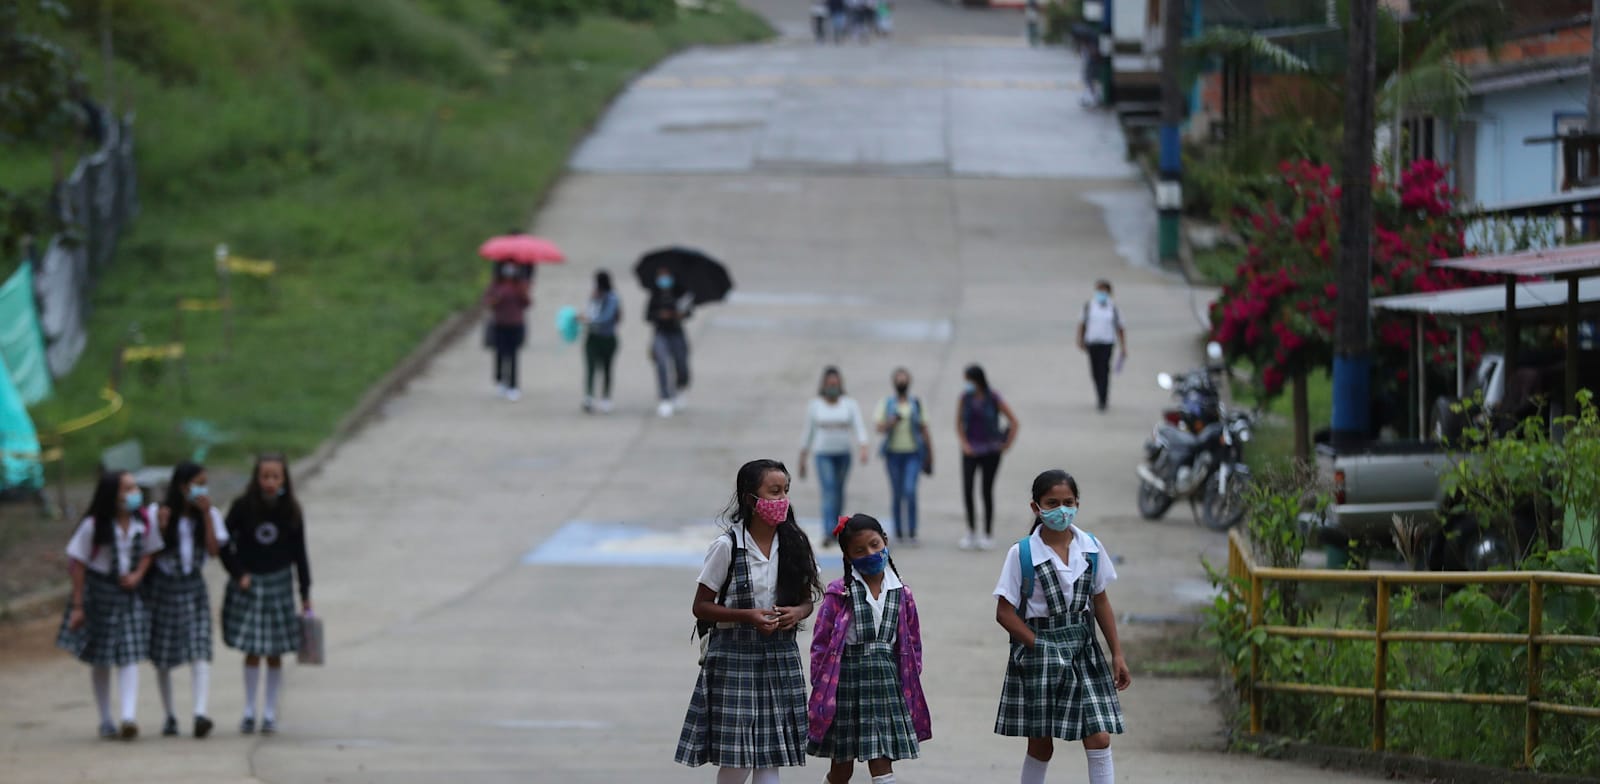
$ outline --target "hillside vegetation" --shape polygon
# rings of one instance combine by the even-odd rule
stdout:
[[[626,81],[679,47],[755,40],[770,33],[765,24],[727,0],[692,11],[652,0],[121,0],[113,4],[114,90],[118,111],[135,111],[142,213],[124,238],[114,264],[96,288],[89,349],[54,397],[34,413],[42,429],[96,408],[119,342],[135,331],[151,344],[173,339],[178,298],[217,296],[212,249],[224,242],[239,256],[277,261],[280,271],[270,284],[235,279],[236,333],[232,352],[224,357],[220,315],[189,312],[184,319],[192,399],[181,401],[176,367],[142,366],[123,380],[126,414],[68,438],[69,465],[79,472],[93,465],[102,446],[133,436],[144,442],[147,459],[170,462],[191,449],[177,427],[183,417],[203,418],[240,437],[217,452],[226,460],[265,447],[302,454],[314,448],[365,390],[447,315],[473,302],[486,271],[472,253],[483,237],[526,224],[541,195],[559,173],[571,148]],[[99,98],[98,26],[101,0],[70,0],[71,17],[58,35],[76,51]],[[7,168],[23,179],[49,180],[47,155],[22,151]]]

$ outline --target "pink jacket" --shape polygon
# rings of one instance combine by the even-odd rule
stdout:
[[[810,740],[821,743],[837,712],[837,693],[843,653],[853,614],[850,601],[845,592],[844,583],[841,579],[828,584],[821,608],[815,621],[811,654],[812,693],[808,704]],[[918,740],[931,740],[931,717],[920,679],[922,668],[922,644],[917,609],[909,587],[901,587],[902,597],[895,642],[902,690]]]

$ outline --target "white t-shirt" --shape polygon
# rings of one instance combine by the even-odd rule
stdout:
[[[775,535],[772,541],[770,555],[763,555],[759,548],[750,540],[744,526],[736,526],[733,530],[740,544],[748,554],[747,564],[749,570],[754,609],[765,609],[774,607],[780,541]],[[708,549],[698,582],[714,591],[720,590],[731,572],[733,546],[726,534],[719,534]],[[729,590],[733,591],[733,585],[729,581]]]
[[[187,515],[177,520],[176,533],[178,540],[178,557],[176,562],[169,558],[158,560],[157,565],[165,573],[170,575],[189,574],[203,566],[206,554],[204,550],[195,550],[194,523]],[[219,508],[211,507],[210,512],[213,531],[219,545],[225,545],[229,540],[224,516]]]
[[[1044,542],[1037,531],[1032,534],[1030,548],[1035,567],[1050,560],[1060,578],[1062,591],[1070,594],[1072,584],[1078,580],[1089,566],[1085,553],[1099,552],[1098,563],[1092,592],[1099,596],[1117,577],[1111,555],[1085,532],[1076,526],[1071,527],[1074,535],[1069,545],[1068,560],[1064,563],[1056,551]],[[1022,577],[1019,560],[1019,545],[1013,544],[1009,549],[993,595],[1004,598],[1015,607],[1019,606]],[[1025,618],[1046,618],[1050,615],[1043,586],[1035,579],[1032,595],[1028,597]]]
[[[893,569],[886,568],[879,595],[874,597],[864,578],[858,571],[852,570],[852,575],[858,589],[863,593],[872,614],[872,626],[878,630],[880,639],[891,644],[895,641],[897,628],[882,629],[882,620],[888,595],[891,590],[903,588],[903,584]],[[847,631],[846,644],[854,644],[860,642],[855,625],[852,621]]]
[[[158,553],[165,545],[155,525],[148,526],[137,516],[133,516],[127,528],[113,525],[114,547],[103,546],[96,548],[93,542],[95,524],[93,518],[84,518],[64,550],[69,558],[82,564],[88,569],[104,575],[125,575],[133,571],[137,559]],[[135,532],[143,532],[140,552],[136,554],[131,551]],[[117,558],[115,573],[113,569],[113,554]]]
[[[1113,301],[1108,300],[1104,305],[1092,300],[1085,305],[1082,321],[1084,325],[1084,342],[1090,344],[1115,344],[1118,332],[1123,329],[1119,311]]]
[[[819,455],[832,454],[849,454],[854,446],[868,444],[868,434],[861,412],[856,402],[851,397],[841,397],[831,404],[819,397],[811,401],[808,408],[806,425],[802,441],[802,448]]]

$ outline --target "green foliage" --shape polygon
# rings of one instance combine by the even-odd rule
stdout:
[[[69,16],[66,7],[54,0],[8,0],[0,4],[0,144],[46,140],[70,125],[75,117],[72,101],[77,69],[71,56],[56,36],[60,23]]]
[[[343,0],[292,0],[297,27],[316,51],[335,67],[341,69],[382,68],[411,76],[465,86],[478,86],[485,81],[488,70],[481,43],[465,31],[443,24],[413,3],[402,0],[365,0],[356,4]]]

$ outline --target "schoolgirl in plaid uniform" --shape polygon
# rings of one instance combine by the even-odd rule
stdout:
[[[995,729],[999,735],[1028,737],[1028,747],[1020,778],[1021,784],[1043,784],[1056,738],[1084,742],[1090,784],[1112,784],[1114,777],[1110,735],[1123,733],[1124,725],[1117,693],[1131,685],[1131,677],[1121,649],[1113,611],[1105,590],[1117,576],[1110,556],[1094,536],[1073,525],[1080,500],[1076,481],[1064,471],[1054,470],[1039,474],[1032,486],[1034,525],[1029,537],[1010,548],[994,593],[998,597],[996,620],[1010,633],[1012,644]],[[1096,641],[1093,626],[1098,623],[1111,657],[1109,664]],[[1029,564],[1032,568],[1031,591],[1023,595]]]
[[[131,473],[106,473],[99,479],[87,517],[81,522],[65,549],[72,583],[71,598],[58,633],[56,644],[91,666],[93,688],[100,719],[100,737],[132,739],[139,734],[135,720],[138,689],[138,662],[148,657],[150,641],[150,616],[139,589],[155,555],[163,546],[161,535],[144,513],[142,494]],[[112,724],[110,709],[111,668],[117,668],[121,714],[121,728]]]
[[[311,581],[302,510],[296,499],[286,459],[280,455],[264,455],[257,459],[249,487],[230,507],[226,520],[229,544],[221,550],[221,559],[229,574],[222,614],[224,643],[244,653],[245,710],[239,730],[247,735],[257,730],[257,693],[262,658],[267,660],[265,703],[259,730],[266,735],[276,732],[278,699],[282,680],[282,654],[298,650],[300,642],[300,616],[295,609],[295,577],[297,577],[302,611],[309,614],[312,609],[309,593]]]
[[[866,762],[874,784],[895,784],[892,761],[918,758],[920,742],[931,738],[931,719],[920,680],[922,665],[920,625],[915,602],[889,556],[887,536],[877,519],[860,514],[842,519],[833,531],[844,557],[844,579],[832,582],[826,589],[813,634],[811,653],[812,683],[808,753],[832,761],[827,782],[848,782],[857,760]]]
[[[780,767],[805,765],[807,721],[805,679],[796,642],[797,626],[813,612],[813,601],[822,593],[812,547],[789,507],[790,474],[780,461],[759,460],[746,463],[737,473],[735,494],[724,514],[732,526],[710,545],[698,582],[692,610],[698,622],[710,625],[706,651],[678,742],[674,760],[693,767],[708,763],[718,766],[717,784],[742,784],[754,774],[754,784],[776,784]]]
[[[211,608],[202,568],[208,556],[216,557],[229,538],[222,513],[211,504],[205,468],[189,461],[175,466],[163,504],[154,512],[165,544],[145,584],[152,613],[150,658],[157,671],[159,689],[166,717],[161,734],[174,737],[180,733],[172,702],[172,668],[190,665],[194,713],[193,733],[196,738],[205,738],[214,725],[207,715],[212,644]]]

